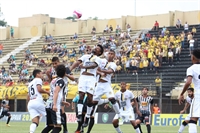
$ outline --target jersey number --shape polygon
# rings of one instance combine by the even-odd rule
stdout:
[[[35,89],[34,91],[33,85],[31,85],[30,90],[30,94],[33,95],[35,94]]]

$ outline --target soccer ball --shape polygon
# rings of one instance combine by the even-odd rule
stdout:
[[[82,13],[79,11],[75,10],[73,13],[73,17],[76,19],[80,19],[82,17]]]

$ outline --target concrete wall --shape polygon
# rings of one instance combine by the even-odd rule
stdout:
[[[124,31],[126,28],[126,24],[130,24],[131,28],[134,29],[151,29],[153,26],[156,20],[160,23],[160,27],[165,26],[175,26],[177,19],[181,20],[183,25],[187,20],[188,24],[199,24],[200,22],[200,11],[190,11],[186,12],[178,11],[169,11],[169,13],[164,14],[160,14],[145,16],[123,16],[120,18],[109,19],[101,20],[79,20],[76,22],[72,22],[71,20],[67,20],[58,18],[57,17],[53,23],[49,23],[51,18],[47,15],[43,14],[37,14],[30,17],[23,18],[19,18],[19,25],[18,27],[14,27],[15,32],[14,34],[15,38],[28,38],[36,36],[42,36],[50,34],[54,36],[74,34],[75,32],[79,34],[82,33],[90,33],[92,29],[93,25],[94,27],[95,25],[97,32],[102,32],[105,28],[107,24],[109,26],[112,25],[115,31],[116,26],[119,25]],[[0,29],[0,40],[9,39],[10,37],[10,27],[7,27],[5,31],[5,29]]]

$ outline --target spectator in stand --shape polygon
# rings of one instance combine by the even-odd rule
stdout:
[[[168,56],[168,60],[169,66],[173,66],[173,56],[174,56],[172,51],[173,50],[169,49]]]
[[[103,32],[106,33],[110,32],[109,31],[108,25],[107,24]]]
[[[161,113],[160,109],[157,104],[158,103],[155,103],[153,109],[153,113],[156,114],[160,114]]]
[[[185,34],[183,30],[181,34],[180,33],[181,39],[181,48],[184,49],[185,36]]]
[[[152,29],[153,30],[154,30],[158,31],[159,27],[159,24],[156,20],[155,23]]]
[[[162,81],[158,75],[155,80],[156,92],[156,93],[159,98],[160,93],[161,83]]]
[[[156,73],[157,75],[159,71],[160,62],[159,64],[159,59],[156,58],[154,62],[154,69]]]
[[[14,30],[12,26],[10,29],[10,32],[11,38],[14,38]]]
[[[95,42],[96,40],[96,34],[94,33],[91,39],[91,42]]]
[[[179,44],[176,48],[176,59],[179,63],[180,59],[181,49],[181,46]]]
[[[135,56],[131,61],[132,71],[133,71],[132,75],[138,75],[137,70],[138,69],[137,66],[138,62]]]
[[[151,34],[148,32],[147,32],[145,40],[145,42],[148,42],[151,38]]]
[[[96,28],[93,26],[91,34],[95,34],[96,32]]]
[[[179,19],[177,19],[176,26],[177,29],[180,29],[181,27],[181,20]]]
[[[51,34],[50,35],[49,33],[48,42],[52,42],[53,40],[53,38]]]
[[[146,57],[145,57],[142,62],[143,63],[143,67],[144,73],[145,74],[147,75],[148,65],[149,67],[149,62]]]
[[[2,54],[3,52],[3,45],[4,44],[0,43],[0,56],[4,55]]]
[[[86,41],[84,37],[82,39],[82,43],[86,43]]]
[[[186,22],[185,21],[184,28],[184,32],[187,33],[188,33],[189,28],[189,24]]]
[[[109,30],[111,33],[113,30],[113,29],[112,25],[110,25]]]
[[[197,32],[195,27],[193,27],[191,33],[193,37],[194,37],[194,36],[196,33]]]
[[[128,33],[131,32],[131,27],[128,23],[127,25],[127,31]]]
[[[192,36],[189,42],[189,52],[190,52],[189,56],[191,56],[192,51],[194,50],[194,46],[195,40],[193,38]]]
[[[78,34],[76,32],[73,37],[73,39],[76,39],[74,40],[78,39]]]
[[[192,35],[190,31],[187,36],[188,48],[190,47],[190,43],[189,43],[192,38]]]

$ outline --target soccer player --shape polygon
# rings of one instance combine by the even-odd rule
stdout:
[[[85,123],[87,123],[89,120],[91,112],[93,108],[93,104],[92,102],[95,85],[96,81],[96,77],[97,69],[99,65],[101,60],[99,59],[101,58],[97,57],[102,55],[104,51],[102,46],[101,45],[97,45],[93,51],[92,50],[92,54],[88,54],[84,55],[73,64],[70,69],[71,71],[75,68],[79,66],[81,69],[81,74],[79,80],[78,88],[80,99],[79,99],[77,107],[78,107],[78,119],[80,122],[82,117],[83,101],[85,93],[87,93],[87,108],[86,119]]]
[[[1,108],[0,119],[4,117],[5,116],[9,117],[8,118],[6,124],[6,126],[10,126],[9,123],[11,118],[11,114],[7,111],[9,111],[9,100],[8,95],[6,95],[4,100],[2,101]]]
[[[29,83],[28,90],[28,101],[29,99],[28,106],[28,112],[29,112],[32,119],[32,124],[30,126],[30,133],[34,133],[36,129],[39,124],[40,115],[46,116],[45,106],[43,100],[42,93],[45,93],[49,95],[49,92],[46,91],[42,89],[42,79],[41,79],[43,76],[41,70],[37,69],[36,68],[33,72],[34,79]]]
[[[65,95],[65,91],[66,85],[64,80],[62,79],[65,77],[66,69],[64,65],[58,65],[56,68],[57,79],[56,77],[54,85],[55,88],[53,94],[53,105],[52,103],[53,107],[51,113],[52,123],[53,121],[54,127],[52,133],[59,133],[61,130],[61,126],[63,121],[62,120],[62,106],[64,97],[66,97]]]
[[[188,88],[187,90],[188,96],[186,98],[186,103],[184,109],[180,111],[180,114],[183,114],[191,104],[192,102],[193,97],[194,99],[194,88]],[[178,131],[178,133],[182,133],[185,127],[185,125],[186,127],[189,122],[190,118],[189,113],[188,115],[182,123]]]
[[[197,128],[196,123],[197,125],[197,120],[199,119],[200,115],[200,101],[199,103],[200,95],[200,49],[196,49],[192,52],[191,56],[191,60],[193,64],[193,65],[188,68],[187,71],[187,79],[182,91],[179,98],[179,104],[182,104],[184,100],[184,93],[185,93],[187,89],[191,84],[193,81],[195,93],[194,94],[194,99],[193,97],[192,103],[190,109],[190,113],[189,127],[189,133],[197,133]]]
[[[93,100],[93,102],[96,106],[97,105],[103,95],[105,94],[106,96],[112,104],[116,114],[120,117],[119,105],[118,104],[116,101],[113,90],[111,86],[111,80],[112,76],[114,73],[117,67],[113,60],[115,56],[115,51],[111,50],[110,50],[107,56],[107,60],[103,59],[101,61],[100,69],[98,69],[98,73],[100,74],[100,77],[98,81],[97,85],[95,89]]]
[[[47,125],[44,130],[43,128],[43,133],[46,133],[50,131],[53,127],[51,120],[50,115],[51,114],[49,109],[53,108],[52,107],[53,97],[54,87],[55,89],[54,85],[55,81],[54,79],[57,77],[56,70],[57,67],[60,63],[59,58],[57,57],[53,57],[52,60],[52,66],[53,66],[48,72],[47,70],[47,74],[48,76],[50,81],[53,81],[50,83],[51,93],[47,101],[47,110],[46,108],[47,115],[46,120],[47,118],[46,122],[47,120]],[[63,123],[62,121],[63,127],[63,133],[68,133],[67,126],[66,120],[67,122],[67,120],[64,108],[65,108],[65,104],[67,106],[71,105],[67,102],[66,101],[66,97],[68,89],[68,81],[67,77],[68,78],[71,80],[75,80],[73,76],[72,74],[71,76],[71,72],[67,66],[66,68],[66,73],[64,78],[63,79],[66,85],[66,87],[64,92],[65,97],[63,99],[62,106],[61,104],[62,113]]]
[[[137,125],[135,121],[135,116],[132,105],[135,104],[137,113],[138,111],[138,104],[132,92],[128,90],[126,90],[126,82],[121,82],[121,88],[117,93],[116,91],[115,98],[119,100],[118,101],[120,105],[120,113],[122,117],[122,120],[126,122],[130,121],[130,122],[136,131],[136,133],[140,133],[140,130]],[[122,133],[121,129],[119,127],[119,118],[117,114],[116,114],[113,120],[113,122],[112,122],[114,127],[117,132],[118,133]],[[108,104],[106,104],[105,108],[109,107],[108,106]]]
[[[148,88],[144,87],[142,90],[142,95],[139,95],[136,99],[138,103],[139,107],[139,111],[138,116],[136,120],[136,124],[137,122],[139,129],[140,127],[140,132],[143,132],[141,131],[140,122],[141,124],[144,120],[147,128],[147,133],[151,133],[150,118],[150,116],[153,111],[153,97],[149,96],[148,93]]]

